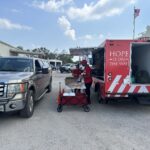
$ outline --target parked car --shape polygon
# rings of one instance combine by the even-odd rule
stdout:
[[[52,69],[50,68],[48,63],[44,60],[36,58],[32,58],[12,57],[1,57],[0,60],[0,112],[20,111],[19,112],[20,116],[28,118],[32,116],[34,111],[35,102],[39,100],[43,97],[46,92],[50,92],[51,91],[52,83]]]
[[[70,73],[73,68],[74,70],[75,64],[69,63],[67,64],[65,64],[60,67],[60,71],[61,73],[66,72]]]
[[[52,69],[52,70],[56,70],[56,67],[54,65],[50,64],[50,65]]]

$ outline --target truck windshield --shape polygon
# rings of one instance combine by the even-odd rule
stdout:
[[[30,59],[14,58],[0,58],[0,71],[7,71],[22,72],[33,72],[33,61]]]

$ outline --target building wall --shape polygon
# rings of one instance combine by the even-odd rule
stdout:
[[[14,50],[12,49],[17,50],[15,48],[8,45],[2,42],[0,42],[0,56],[6,57],[11,56],[19,56],[24,57],[27,55],[23,54],[19,54],[10,52],[10,49]]]
[[[10,47],[2,43],[0,43],[0,56],[10,56],[11,55],[9,49],[10,51]]]
[[[37,53],[31,52],[23,51],[12,46],[4,42],[0,41],[0,58],[1,56],[6,57],[13,56],[28,57],[33,57],[37,56],[37,57],[41,56],[42,59],[43,55],[42,53]]]

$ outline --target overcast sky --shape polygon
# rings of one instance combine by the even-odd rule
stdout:
[[[147,25],[150,25],[150,21],[149,17],[150,11],[150,0],[0,0],[0,40],[16,46],[20,45],[27,49],[28,48],[33,48],[43,46],[49,49],[65,49],[67,50],[71,47],[78,47],[97,46],[106,39],[112,38],[115,39],[119,39],[132,38],[133,22],[133,7],[140,8],[141,10],[140,16],[136,20],[136,37],[141,32],[145,31]]]

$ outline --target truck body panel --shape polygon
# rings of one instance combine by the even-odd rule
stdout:
[[[106,40],[103,44],[103,46],[97,49],[96,52],[93,52],[93,61],[96,61],[95,65],[98,69],[98,61],[101,61],[102,57],[100,55],[99,58],[101,59],[95,58],[98,57],[98,52],[102,54],[100,51],[104,48],[104,59],[103,61],[104,65],[102,66],[100,63],[98,71],[100,72],[99,75],[103,75],[104,79],[100,79],[100,76],[93,76],[93,83],[94,85],[98,83],[99,85],[99,89],[102,97],[105,98],[110,97],[108,98],[115,97],[128,97],[131,95],[146,95],[150,94],[150,71],[149,67],[150,61],[148,56],[150,56],[150,43],[146,41],[142,40]],[[143,75],[144,77],[144,73],[147,80],[143,79],[139,81],[137,76],[138,74],[142,76]],[[104,67],[103,70],[104,68],[103,74],[100,67]],[[139,68],[139,70],[134,69],[135,67]],[[133,79],[137,80],[133,82],[132,79]]]

